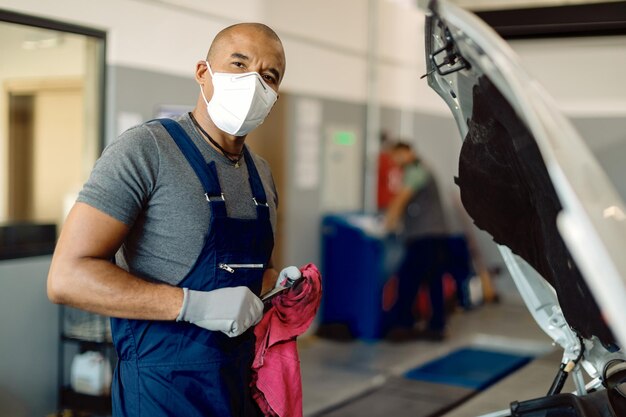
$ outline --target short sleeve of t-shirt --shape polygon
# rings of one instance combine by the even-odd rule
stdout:
[[[79,194],[77,201],[85,203],[111,216],[127,225],[131,226],[140,213],[154,188],[158,174],[159,164],[159,153],[153,137],[149,130],[144,126],[138,126],[125,132],[105,149],[95,165],[90,177]]]
[[[422,166],[417,164],[413,164],[406,168],[404,172],[403,181],[403,186],[412,190],[417,191],[424,187],[427,183],[429,179],[429,172]]]

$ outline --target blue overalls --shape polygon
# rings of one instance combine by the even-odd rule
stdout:
[[[184,322],[112,319],[112,334],[119,360],[116,368],[112,387],[113,416],[140,416],[151,417],[170,416],[199,417],[256,416],[261,415],[250,394],[251,366],[254,354],[255,338],[252,328],[239,337],[230,338],[221,332],[214,332]],[[195,197],[206,199],[210,207],[211,219],[202,250],[194,265],[178,286],[203,291],[209,291],[225,287],[246,286],[259,296],[261,290],[263,274],[270,258],[274,243],[269,211],[262,183],[250,153],[244,146],[244,157],[247,165],[253,198],[257,211],[257,219],[236,219],[228,217],[214,162],[207,164],[200,152],[180,125],[171,119],[159,119],[160,123],[165,127],[196,173],[206,194]]]

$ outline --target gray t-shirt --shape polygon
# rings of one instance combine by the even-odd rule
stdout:
[[[127,130],[115,141],[106,147],[79,195],[77,201],[85,203],[130,226],[130,231],[116,256],[117,264],[133,274],[146,279],[176,285],[186,276],[200,254],[210,222],[210,207],[204,196],[204,191],[195,173],[175,143],[159,122],[149,122]],[[215,161],[219,179],[225,199],[228,217],[247,219],[256,218],[256,207],[253,201],[246,162],[242,159],[238,168],[222,154],[207,143],[195,128],[188,114],[175,118],[184,128],[207,162]],[[263,183],[270,209],[271,222],[275,233],[278,197],[268,163],[260,157],[253,154],[253,159]]]
[[[413,194],[405,210],[403,220],[404,226],[402,236],[405,241],[421,238],[447,235],[447,228],[441,200],[435,179],[426,167],[421,163],[415,163],[405,167],[403,174],[403,187],[413,190]]]

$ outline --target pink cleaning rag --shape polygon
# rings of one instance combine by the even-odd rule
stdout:
[[[296,338],[307,330],[314,318],[320,304],[322,292],[321,276],[315,265],[308,264],[301,268],[302,280],[294,289],[288,290],[272,300],[272,305],[255,329],[256,343],[256,350],[252,368],[252,381],[251,385],[253,397],[266,417],[303,417],[302,390],[299,359],[297,349]]]

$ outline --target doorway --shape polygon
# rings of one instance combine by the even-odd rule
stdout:
[[[0,236],[10,235],[19,240],[19,245],[28,246],[19,236],[19,227],[26,226],[31,230],[41,225],[58,229],[82,184],[86,179],[102,148],[103,138],[104,70],[105,33],[62,23],[0,10],[0,49],[4,52],[0,66],[0,226],[11,228],[11,233],[0,233]],[[14,248],[17,242],[0,242],[0,256],[10,243]]]
[[[8,175],[8,220],[14,222],[61,223],[67,210],[65,200],[79,188],[84,179],[82,168],[82,158],[85,153],[83,135],[84,126],[83,113],[83,103],[84,99],[82,79],[64,80],[47,79],[44,84],[27,85],[23,83],[17,88],[10,84],[6,85],[8,92],[9,129],[8,140],[9,170]]]

